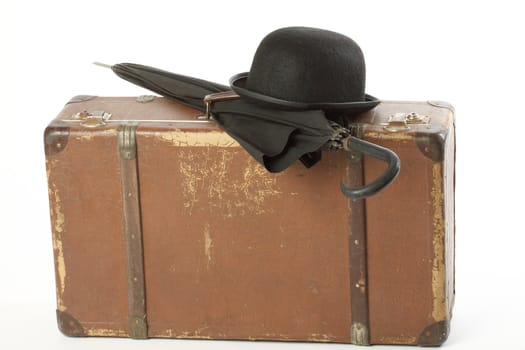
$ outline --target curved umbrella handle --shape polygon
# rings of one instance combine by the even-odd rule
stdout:
[[[344,143],[344,149],[356,151],[368,156],[374,157],[387,163],[388,167],[384,173],[369,184],[359,187],[351,188],[341,182],[341,189],[344,195],[354,200],[359,199],[366,198],[377,193],[389,185],[397,176],[400,170],[400,160],[396,153],[389,149],[361,139],[353,137],[348,137]]]

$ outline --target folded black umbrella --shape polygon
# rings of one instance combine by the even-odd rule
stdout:
[[[392,151],[350,136],[349,131],[333,121],[369,110],[378,104],[379,100],[364,93],[364,59],[357,44],[343,35],[313,28],[283,28],[268,35],[259,46],[250,72],[234,75],[227,86],[142,65],[127,63],[116,64],[110,67],[119,77],[181,103],[200,110],[216,120],[218,124],[270,172],[281,172],[299,159],[309,168],[321,159],[321,150],[353,149],[380,159],[389,163],[387,170],[383,175],[368,185],[351,189],[342,184],[343,193],[350,198],[364,198],[379,191],[393,181],[399,171],[399,159]]]
[[[205,107],[203,99],[206,95],[231,90],[228,86],[178,74],[143,65],[128,63],[121,63],[109,67],[120,77],[128,81],[164,96],[168,97],[188,106],[204,111]]]
[[[332,138],[338,138],[338,132],[333,128],[321,110],[308,110],[296,111],[262,107],[256,103],[242,99],[224,100],[218,99],[213,105],[213,117],[224,130],[235,139],[258,161],[270,172],[278,172],[285,169],[300,158],[306,166],[311,166],[317,161],[316,152],[321,148]],[[112,65],[111,68],[119,77],[157,93],[204,112],[206,108],[204,97],[214,93],[230,91],[230,87],[199,79],[193,78],[142,65],[127,63]]]

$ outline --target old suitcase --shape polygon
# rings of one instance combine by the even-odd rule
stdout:
[[[385,102],[350,122],[355,135],[393,149],[401,159],[401,173],[389,188],[366,200],[350,201],[339,190],[341,180],[349,184],[372,181],[385,166],[379,161],[348,152],[324,153],[321,163],[307,170],[299,162],[282,173],[268,173],[211,120],[202,119],[197,111],[160,97],[119,98],[80,96],[73,98],[44,132],[56,277],[58,325],[62,332],[71,336],[114,336],[139,338],[154,337],[339,342],[363,344],[404,344],[439,345],[447,338],[454,297],[454,119],[452,106],[441,102]]]

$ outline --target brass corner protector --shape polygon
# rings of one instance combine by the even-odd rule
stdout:
[[[444,160],[445,149],[445,145],[447,133],[444,131],[440,132],[432,133],[417,133],[416,138],[416,142],[419,149],[423,154],[426,157],[434,161],[439,162]]]
[[[351,326],[351,343],[355,344],[356,345],[370,345],[369,338],[369,334],[367,326],[363,324],[358,322],[354,322]]]
[[[421,333],[418,339],[417,344],[420,346],[440,346],[445,342],[448,337],[450,328],[449,320],[442,320],[434,323],[426,327]]]
[[[69,314],[65,312],[56,310],[58,328],[64,335],[72,337],[81,337],[86,335],[82,326],[79,321]]]
[[[67,144],[70,132],[70,128],[66,126],[54,125],[49,125],[44,132],[44,140],[45,152],[46,156],[51,156],[56,154],[64,150]]]

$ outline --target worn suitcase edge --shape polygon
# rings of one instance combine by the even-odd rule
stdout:
[[[86,101],[96,98],[98,96],[92,95],[79,95],[72,97],[66,104],[83,102]]]
[[[132,338],[128,332],[124,330],[116,328],[91,326],[93,327],[88,327],[74,317],[70,314],[64,311],[56,310],[57,322],[58,328],[63,335],[70,337],[115,337]]]
[[[447,238],[454,240],[455,234],[455,225],[450,223],[455,223],[454,204],[455,194],[446,198],[447,186],[452,186],[452,193],[455,193],[455,112],[452,106],[446,102],[428,101],[429,105],[449,110],[449,127],[453,130],[443,130],[434,134],[416,134],[416,142],[421,152],[430,159],[434,161],[432,195],[433,202],[434,240],[433,284],[434,302],[434,311],[432,315],[436,321],[424,328],[417,340],[417,346],[441,346],[447,339],[450,332],[450,325],[455,294],[453,281],[451,281],[452,291],[447,285],[447,279],[450,273],[449,268],[454,276],[454,244],[447,243]],[[444,162],[446,152],[454,158],[452,168]],[[451,255],[453,260],[449,261]]]
[[[58,314],[65,311],[61,296],[65,288],[66,271],[64,253],[62,243],[62,235],[64,228],[64,215],[62,209],[59,190],[56,185],[51,180],[51,172],[54,164],[52,156],[63,150],[67,144],[69,136],[69,128],[61,126],[57,122],[53,122],[45,129],[44,136],[44,140],[46,159],[46,172],[48,184],[48,191],[53,250],[54,256],[55,278],[57,310],[58,325],[61,330],[64,329],[65,335],[68,331],[67,325],[77,324],[79,322],[73,322],[74,318],[65,315],[62,321],[62,314]],[[75,331],[74,334],[79,333]]]
[[[417,339],[411,340],[410,344],[422,346],[440,346],[445,342],[449,335],[454,297],[454,287],[450,293],[447,287],[448,269],[454,270],[453,261],[451,267],[446,263],[448,254],[455,254],[446,250],[450,248],[447,242],[447,237],[455,237],[455,226],[447,227],[447,223],[455,221],[453,212],[447,213],[446,207],[450,206],[454,207],[454,198],[449,198],[447,203],[446,186],[452,186],[454,191],[454,185],[455,166],[449,169],[445,161],[445,154],[453,156],[455,165],[455,114],[453,107],[449,103],[438,101],[427,101],[428,104],[434,107],[446,109],[448,116],[447,126],[443,125],[432,133],[417,130],[411,131],[410,128],[395,130],[386,134],[377,130],[380,126],[365,123],[364,138],[376,142],[381,140],[412,141],[416,144],[422,155],[429,159],[433,162],[431,183],[432,187],[431,191],[433,212],[434,242],[434,253],[432,275],[433,308],[431,318],[435,321],[424,327]],[[393,344],[398,342],[391,341],[388,343]],[[399,344],[408,344],[400,341]],[[389,126],[383,126],[384,130]]]

